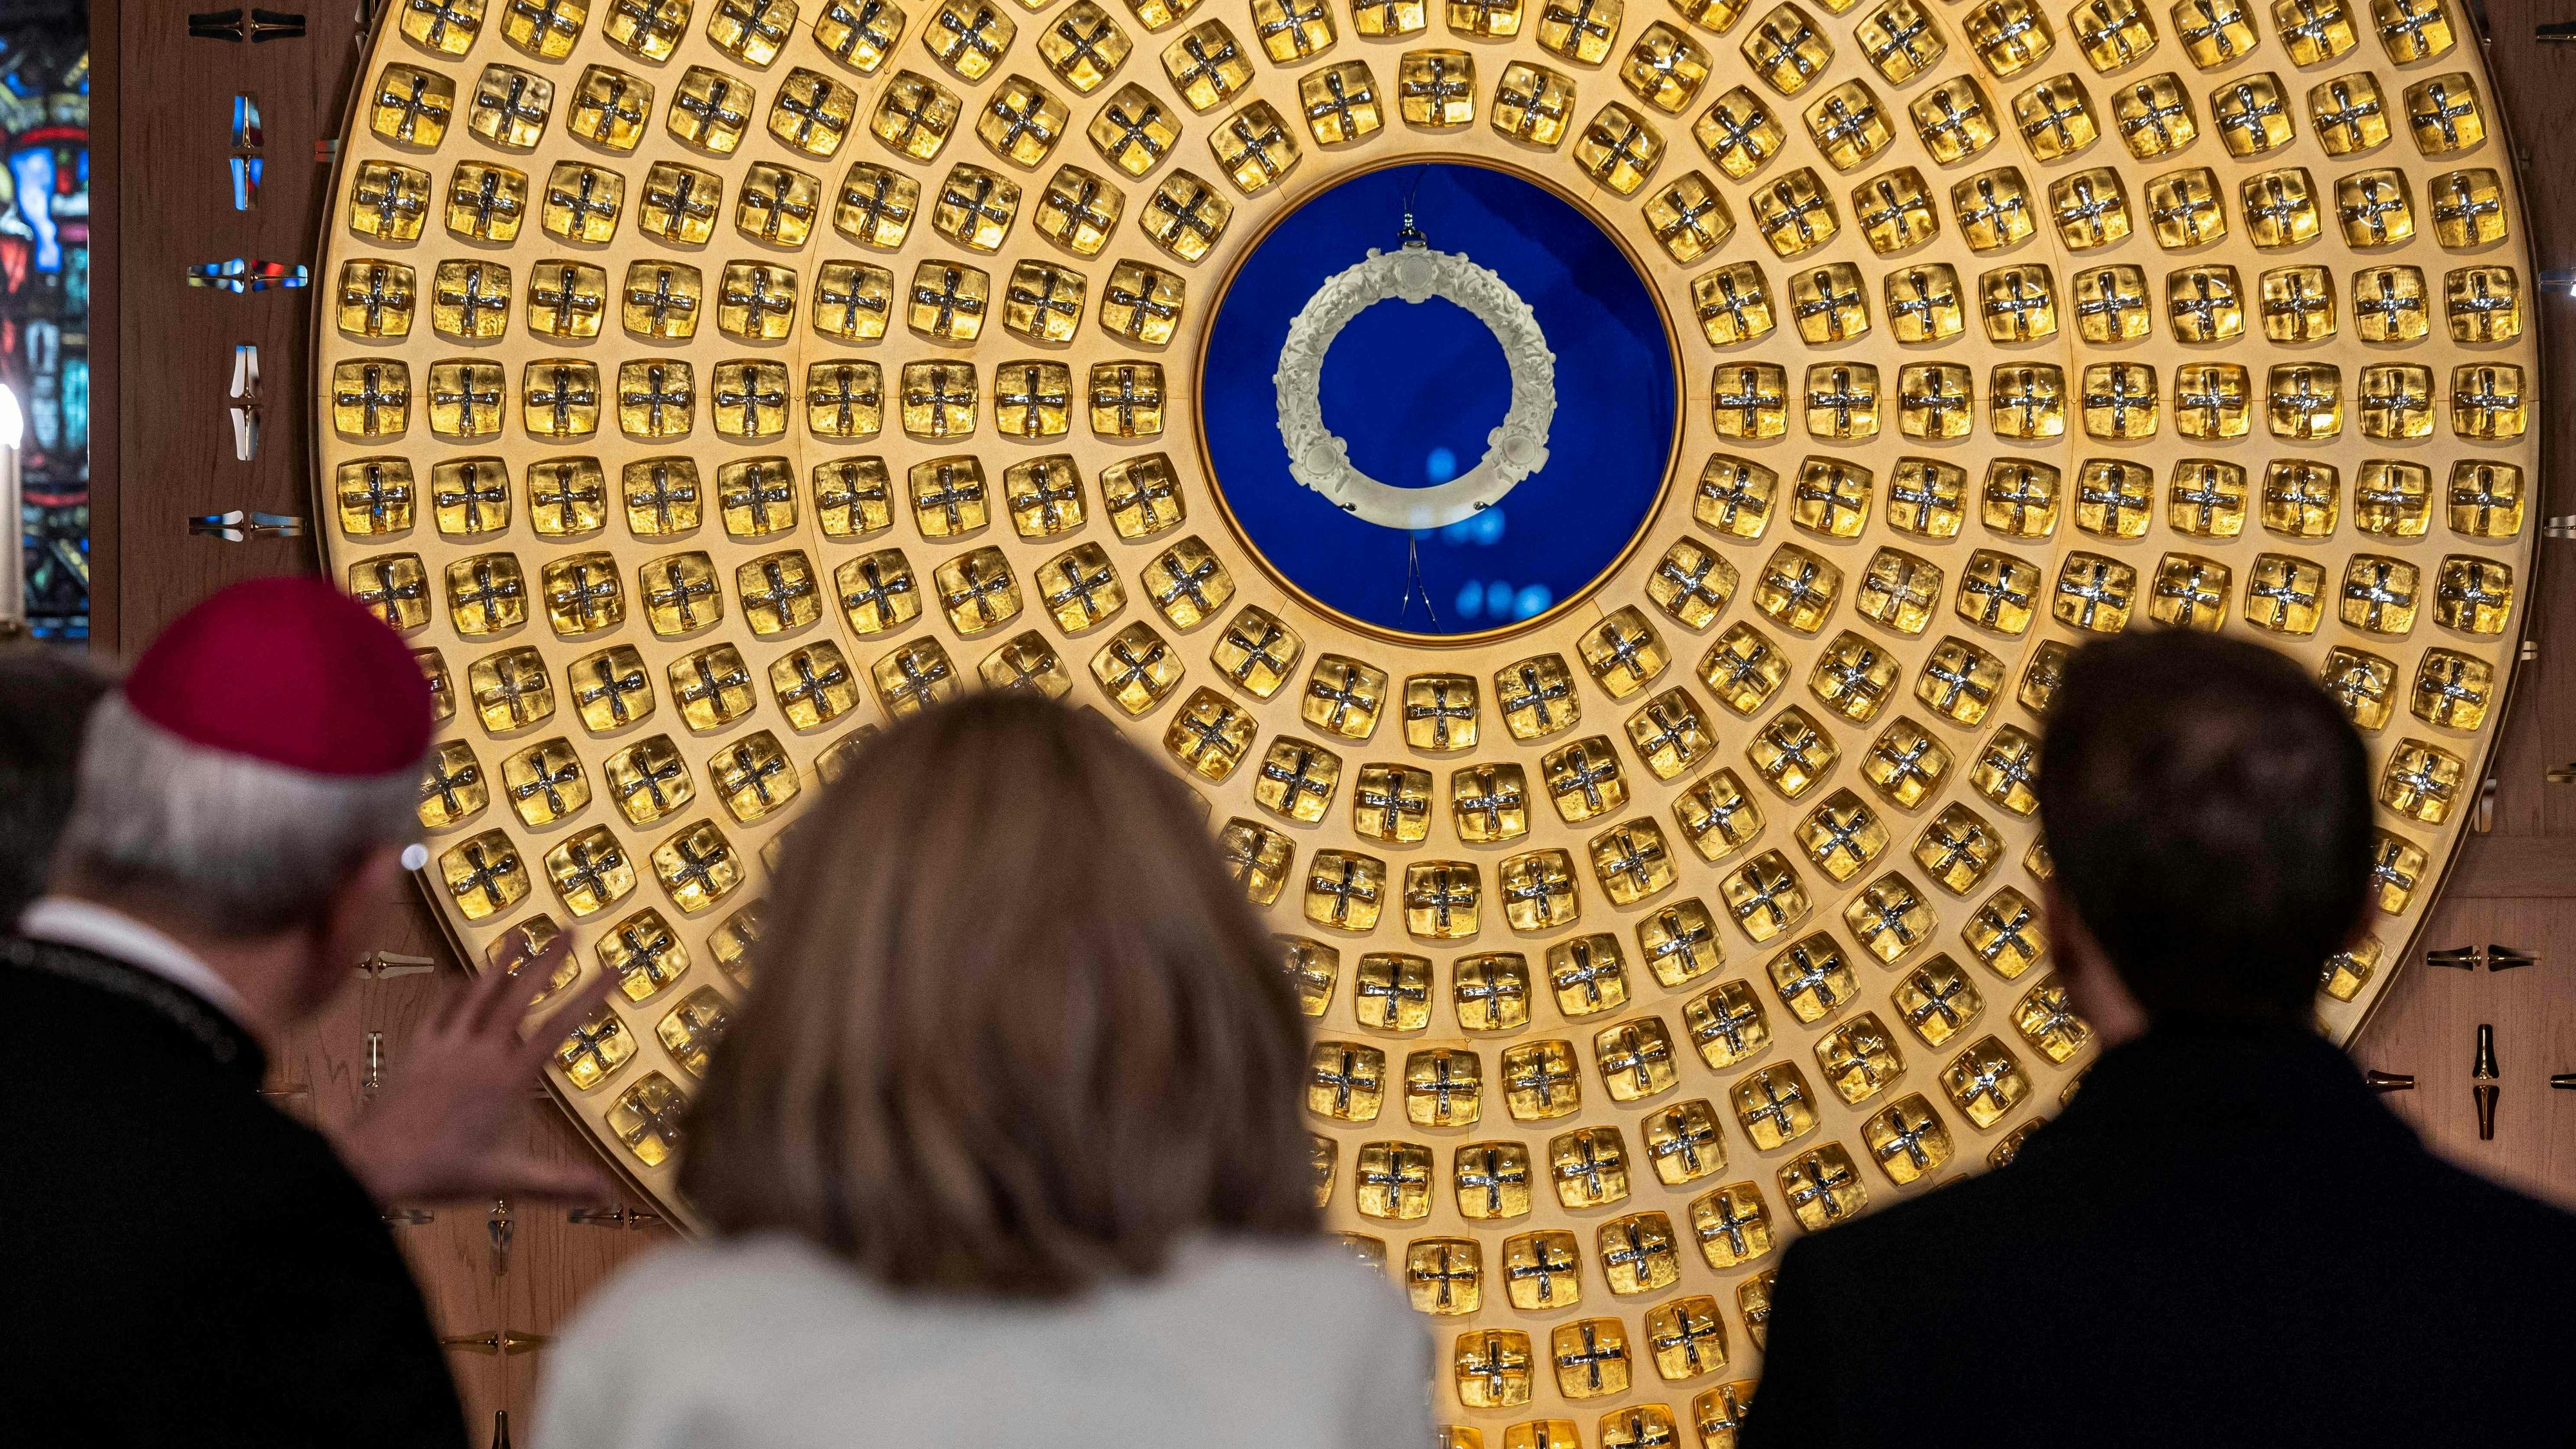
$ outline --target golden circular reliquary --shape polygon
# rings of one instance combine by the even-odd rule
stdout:
[[[442,701],[426,887],[471,960],[512,929],[572,932],[579,969],[617,972],[624,990],[563,1044],[550,1077],[565,1106],[667,1211],[678,1114],[739,991],[779,827],[875,723],[970,687],[1037,687],[1118,718],[1207,798],[1219,850],[1274,924],[1317,1035],[1307,1099],[1329,1219],[1433,1316],[1442,1364],[1434,1411],[1461,1445],[1724,1444],[1754,1376],[1781,1241],[2000,1159],[2066,1098],[2087,1056],[2035,925],[2034,739],[2062,652],[2092,631],[2160,625],[2243,630],[2319,669],[2370,739],[2381,808],[2372,942],[2321,971],[2319,1018],[2345,1039],[2388,983],[2473,812],[2519,645],[2536,526],[2531,268],[2505,127],[2464,19],[2446,0],[1707,0],[1125,0],[399,0],[383,8],[342,142],[319,285],[317,476],[334,572],[415,645]],[[1329,184],[1403,158],[1500,167],[1572,201],[1620,242],[1666,317],[1684,405],[1660,500],[1606,575],[1525,623],[1449,640],[1411,636],[1326,609],[1248,546],[1206,460],[1198,384],[1217,299],[1269,228]]]

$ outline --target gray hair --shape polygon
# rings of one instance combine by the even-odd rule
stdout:
[[[321,912],[355,865],[372,850],[417,838],[418,774],[352,778],[325,777],[192,744],[137,715],[120,692],[101,700],[86,724],[75,804],[58,855],[57,870],[87,885],[125,894],[232,938],[265,935],[299,926]]]

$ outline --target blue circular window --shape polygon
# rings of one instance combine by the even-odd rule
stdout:
[[[1217,487],[1242,534],[1280,579],[1319,605],[1379,630],[1450,639],[1510,628],[1583,594],[1620,558],[1654,511],[1676,445],[1677,365],[1664,316],[1628,256],[1587,214],[1552,191],[1509,172],[1472,165],[1431,162],[1372,171],[1315,194],[1281,220],[1242,262],[1221,296],[1201,373],[1201,424]],[[1556,360],[1547,464],[1485,510],[1439,529],[1392,529],[1346,513],[1290,475],[1273,377],[1292,319],[1326,280],[1378,250],[1394,252],[1408,210],[1433,249],[1460,253],[1498,275],[1530,306]],[[1474,315],[1437,296],[1416,304],[1392,298],[1362,310],[1335,338],[1321,372],[1323,421],[1348,445],[1349,464],[1375,480],[1400,487],[1435,487],[1475,467],[1511,402],[1510,373],[1496,336]]]

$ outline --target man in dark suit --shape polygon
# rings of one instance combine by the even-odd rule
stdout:
[[[2088,644],[2070,660],[2047,727],[2037,793],[2055,869],[2045,908],[2057,970],[2105,1049],[2062,1114],[2028,1139],[2012,1164],[1794,1243],[1778,1270],[1764,1373],[1741,1440],[1746,1449],[1880,1445],[2523,1445],[2576,1438],[2562,1376],[2576,1361],[2576,1219],[2448,1165],[2430,1154],[2310,1024],[2321,963],[2355,939],[2365,922],[2373,823],[2367,751],[2330,697],[2287,658],[2242,641],[2171,631]]]
[[[466,1441],[458,1401],[421,1299],[379,1213],[388,1204],[593,1186],[590,1171],[541,1165],[503,1139],[560,1026],[518,1037],[529,986],[490,972],[412,1043],[416,1064],[339,1148],[259,1096],[267,1048],[341,989],[420,852],[414,808],[432,721],[426,684],[402,640],[322,581],[274,579],[228,589],[174,623],[89,717],[74,803],[47,895],[30,906],[0,957],[0,1435],[31,1444],[455,1449]],[[559,957],[525,963],[546,981]]]

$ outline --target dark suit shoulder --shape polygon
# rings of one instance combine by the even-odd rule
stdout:
[[[2530,1236],[2534,1240],[2576,1246],[2576,1213],[2498,1182],[2428,1152],[2426,1156],[2430,1184],[2456,1200],[2456,1209],[2487,1225],[2489,1230]]]
[[[2558,1355],[2576,1354],[2576,1321],[2566,1310],[2576,1299],[2576,1213],[2523,1193],[2428,1152],[2412,1181],[2380,1184],[2387,1241],[2403,1241],[2408,1228],[2425,1235],[2423,1241],[2396,1255],[2396,1262],[2415,1269],[2416,1281],[2446,1285],[2452,1291],[2430,1291],[2423,1312],[2429,1318],[2449,1318],[2460,1331],[2477,1338],[2502,1323],[2520,1324]]]
[[[1793,1262],[1807,1271],[1871,1277],[1892,1273],[1909,1282],[1921,1282],[1928,1276],[1975,1276],[1984,1272],[1986,1251],[2003,1248],[2026,1231],[2036,1208],[2064,1200],[2062,1186],[2018,1168],[2005,1168],[1955,1180],[1928,1191],[1872,1210],[1865,1216],[1795,1239],[1783,1259],[1783,1277]]]
[[[2405,1256],[2475,1281],[2496,1275],[2576,1285],[2576,1214],[2487,1179],[2408,1141],[2364,1156],[2307,1158],[2285,1150],[2279,1185],[2265,1179],[2261,1153],[2212,1152],[2202,1160],[2125,1174],[2083,1156],[2043,1156],[1958,1180],[1798,1240],[1783,1258],[1782,1276],[1818,1275],[1845,1281],[1899,1282],[1935,1301],[1949,1285],[1976,1285],[1987,1293],[2023,1280],[2044,1284],[2073,1260],[2098,1273],[2163,1276],[2170,1268],[2156,1255],[2129,1256],[2122,1245],[2155,1239],[2137,1235],[2151,1223],[2190,1220],[2226,1232],[2208,1247],[2221,1261],[2250,1240],[2275,1234],[2327,1251],[2402,1240],[2410,1222],[2425,1233]],[[2267,1193],[2282,1213],[2262,1211]]]
[[[158,997],[147,982],[1,966],[14,1010],[0,1019],[0,1059],[12,1063],[13,1110],[0,1116],[0,1160],[43,1163],[42,1172],[0,1172],[0,1270],[27,1302],[46,1304],[47,1327],[0,1369],[0,1397],[24,1421],[78,1425],[84,1442],[106,1449],[183,1441],[202,1449],[294,1449],[367,1443],[377,1449],[458,1449],[464,1431],[446,1365],[416,1286],[373,1202],[323,1134],[286,1115],[258,1093],[258,1048],[242,1037],[228,1054],[222,1033]]]
[[[1781,1259],[1746,1449],[1923,1443],[1926,1424],[1977,1424],[1986,1445],[2165,1443],[2179,1413],[2203,1446],[2353,1443],[2476,1445],[2569,1441],[2554,1385],[2576,1346],[2576,1217],[2434,1157],[2326,1046],[2280,1034],[2243,1041],[2182,1039],[2107,1058],[2079,1097],[2008,1166],[1920,1193],[1792,1243]],[[2415,1391],[2392,1395],[2381,1342],[2401,1342]],[[2052,1415],[2035,1419],[2018,1397],[2030,1383],[2050,1385]]]
[[[14,1010],[0,1029],[0,1054],[25,1069],[13,1091],[24,1093],[19,1110],[0,1118],[0,1141],[48,1160],[45,1194],[97,1195],[122,1200],[164,1189],[182,1191],[206,1213],[270,1216],[312,1202],[315,1187],[346,1183],[347,1172],[324,1135],[287,1115],[256,1090],[256,1073],[213,1055],[195,1033],[146,1005],[43,972],[9,971]]]

